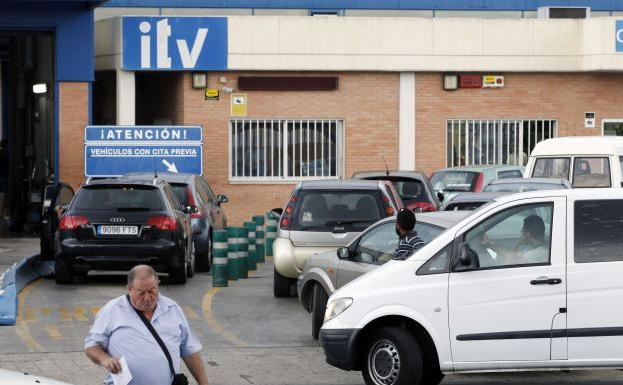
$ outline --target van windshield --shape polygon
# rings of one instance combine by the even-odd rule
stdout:
[[[569,174],[570,158],[566,157],[556,158],[537,158],[535,164],[531,177],[555,178],[556,179],[569,179]]]
[[[293,215],[293,219],[290,230],[297,231],[340,232],[355,232],[362,231],[370,225],[384,217],[380,198],[379,191],[367,191],[309,190],[302,191],[298,198],[297,204]]]

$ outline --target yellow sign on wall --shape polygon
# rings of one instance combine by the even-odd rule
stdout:
[[[231,116],[236,117],[247,117],[247,94],[235,93],[231,95]]]
[[[219,90],[217,89],[205,89],[205,100],[219,100]]]

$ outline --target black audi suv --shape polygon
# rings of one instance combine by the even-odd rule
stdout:
[[[197,208],[193,206],[182,206],[169,184],[157,178],[143,180],[119,178],[94,181],[80,187],[61,219],[55,235],[55,281],[60,284],[71,283],[74,276],[84,276],[91,270],[115,270],[126,271],[138,264],[146,264],[152,266],[156,271],[168,273],[170,282],[182,284],[194,274],[195,268],[192,234],[189,214],[196,212]]]

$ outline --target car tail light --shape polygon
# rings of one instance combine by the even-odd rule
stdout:
[[[292,217],[298,198],[299,190],[294,190],[288,201],[288,202],[283,212],[282,217],[280,221],[280,229],[285,230],[289,230],[292,221]]]
[[[62,217],[59,226],[60,230],[73,230],[82,225],[85,225],[89,223],[89,221],[86,217],[78,215],[66,215]]]
[[[196,204],[196,202],[192,193],[190,186],[189,185],[186,189],[186,191],[187,199],[189,203],[189,205],[197,207],[198,211],[196,213],[192,213],[190,214],[190,218],[201,218],[202,216],[201,210],[199,208]]]
[[[148,219],[147,224],[155,227],[160,230],[168,231],[172,231],[177,229],[177,223],[174,217],[167,216],[155,216]]]
[[[476,192],[481,192],[483,187],[484,178],[484,174],[482,173],[478,173],[476,179],[475,186],[473,191]]]
[[[395,210],[394,209],[390,204],[390,199],[384,193],[382,197],[384,208],[384,210],[387,216],[391,216],[395,214]]]
[[[421,211],[426,212],[432,212],[437,211],[437,207],[433,204],[429,202],[415,202],[413,205],[415,209],[421,209]]]

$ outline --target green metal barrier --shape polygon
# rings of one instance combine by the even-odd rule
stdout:
[[[237,280],[239,277],[239,267],[238,256],[240,241],[240,237],[241,233],[240,228],[234,227],[228,227],[228,276],[229,280]]]
[[[256,255],[258,263],[265,263],[265,246],[264,229],[265,217],[260,215],[261,216],[253,216],[252,220],[256,225]]]
[[[241,236],[239,241],[238,260],[238,277],[244,279],[248,278],[248,272],[249,268],[248,263],[248,230],[242,226],[240,229],[240,234]]]
[[[244,222],[244,226],[248,231],[248,261],[249,271],[253,271],[257,270],[256,244],[255,231],[256,226],[254,222],[250,221],[246,221],[248,222]]]

